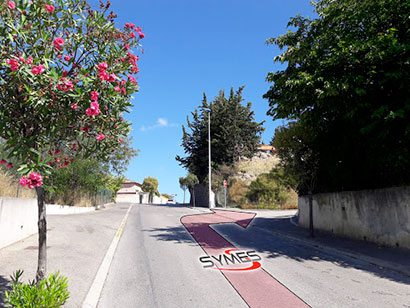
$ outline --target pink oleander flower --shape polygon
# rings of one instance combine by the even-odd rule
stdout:
[[[122,143],[123,141],[123,140],[120,136],[118,140],[119,140],[119,143]]]
[[[105,139],[105,135],[101,134],[99,135],[95,138],[99,141],[103,141],[101,140]]]
[[[131,28],[131,29],[135,27],[135,25],[131,23],[125,23],[124,29],[126,29]]]
[[[57,149],[54,153],[54,155],[57,155],[62,151]]]
[[[53,13],[55,9],[53,5],[45,5],[45,8],[49,13]]]
[[[141,39],[145,38],[145,34],[143,34],[141,28],[139,27],[137,27],[136,30],[139,35],[140,39]]]
[[[19,181],[20,185],[25,186],[28,184],[28,180],[26,176],[22,176],[24,177],[21,177]]]
[[[127,76],[131,83],[135,83],[133,84],[138,85],[138,83],[135,78],[131,75],[127,75]]]
[[[92,102],[90,105],[90,109],[89,107],[86,111],[86,113],[88,116],[92,116],[100,114],[99,104],[96,102]]]
[[[16,7],[15,2],[11,1],[9,1],[8,4],[8,8],[10,9],[14,9]]]
[[[110,79],[110,75],[105,72],[106,71],[101,71],[98,76],[101,81],[108,80]]]
[[[108,64],[105,62],[101,62],[103,63],[98,64],[98,71],[101,72],[106,71],[108,68]]]
[[[61,37],[54,39],[53,43],[56,49],[61,50],[62,46],[64,43],[65,42],[63,38]]]
[[[31,72],[35,75],[37,75],[43,73],[45,70],[43,65],[41,64],[37,65],[39,66],[33,66]]]
[[[125,62],[125,58],[121,57],[123,58],[120,58],[121,63],[122,62]]]
[[[116,75],[113,73],[112,73],[109,75],[108,76],[106,80],[110,82],[114,82],[116,79]]]
[[[98,99],[99,94],[95,91],[92,91],[91,94],[91,100],[93,101],[97,101]]]
[[[134,32],[130,33],[130,37],[132,38],[136,38],[134,37],[136,36]]]
[[[2,165],[7,163],[7,161],[3,159],[1,161],[0,159],[0,164],[2,164]]]
[[[123,95],[126,95],[126,90],[127,89],[123,88],[122,87],[121,92]]]
[[[33,62],[33,58],[29,57],[28,57],[26,61],[26,64],[32,64]]]
[[[122,79],[120,85],[123,86],[126,82],[124,79]]]
[[[139,69],[137,65],[134,65],[131,70],[133,71],[131,72],[138,73],[139,71]]]
[[[6,168],[10,168],[8,169],[13,168],[13,164],[12,163],[8,163],[6,166]]]
[[[124,48],[127,50],[131,49],[129,48],[131,47],[127,44],[124,44]]]
[[[14,71],[18,70],[20,66],[19,62],[15,59],[8,59],[7,58],[6,63],[10,65],[11,70]]]
[[[65,70],[63,70],[62,75],[63,77],[67,76],[68,72]]]
[[[115,86],[117,87],[114,87],[114,89],[116,92],[120,92],[121,91],[119,86]]]
[[[33,172],[32,171],[27,179],[27,185],[29,189],[33,189],[35,187],[39,187],[43,185],[43,182],[42,177],[39,173]]]
[[[68,62],[71,58],[71,56],[67,55],[64,57],[64,60]]]
[[[76,103],[72,103],[74,104],[71,104],[70,108],[74,110],[77,110],[78,109],[78,105]]]
[[[71,81],[69,81],[64,77],[60,79],[60,84],[57,85],[57,88],[62,91],[67,91],[73,89],[74,87]]]
[[[20,62],[25,62],[25,59],[24,58],[20,56],[19,59]]]
[[[129,64],[135,65],[137,60],[138,61],[139,61],[139,57],[135,55],[131,54],[133,53],[128,52],[127,55],[129,59],[129,61],[128,59]]]

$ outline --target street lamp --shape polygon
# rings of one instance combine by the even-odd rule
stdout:
[[[209,208],[212,208],[211,195],[211,155],[211,130],[210,126],[211,120],[211,110],[209,110],[208,113],[208,163],[209,175],[208,173],[209,179]]]

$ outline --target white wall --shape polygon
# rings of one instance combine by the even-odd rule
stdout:
[[[82,213],[90,212],[95,211],[95,207],[83,207],[71,206],[63,205],[47,204],[46,207],[46,214],[49,215],[64,215]]]
[[[5,198],[0,198],[0,248],[4,247],[13,243],[21,240],[33,234],[37,233],[37,224],[38,218],[37,199],[31,199]]]
[[[135,203],[139,203],[139,194],[117,194],[116,201],[116,203],[127,202]]]
[[[401,247],[410,249],[410,187],[401,187],[397,188],[393,188],[374,190],[320,194],[314,195],[313,208],[313,220],[314,228],[334,233],[340,235],[370,241],[381,244],[390,246]],[[308,200],[307,196],[299,197],[299,224],[307,228],[309,225],[309,213]]]
[[[25,238],[38,232],[37,221],[38,223],[38,214],[37,199],[0,198],[0,248],[2,248]],[[61,215],[87,212],[94,211],[95,207],[78,207],[54,205],[46,205],[46,211],[47,215]]]
[[[161,196],[159,197],[160,196],[155,196],[154,194],[153,199],[153,204],[166,204],[168,200],[168,199]]]

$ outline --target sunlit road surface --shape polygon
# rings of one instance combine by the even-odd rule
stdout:
[[[348,258],[324,247],[317,248],[300,238],[294,241],[289,235],[295,227],[289,223],[289,212],[257,211],[256,217],[246,226],[234,222],[235,217],[228,217],[230,212],[218,213],[228,222],[220,223],[221,217],[213,221],[208,219],[213,213],[205,209],[198,209],[170,206],[136,205],[131,210],[107,277],[98,306],[102,308],[115,307],[287,307],[410,307],[410,277],[383,269],[377,267],[359,259]],[[230,272],[221,270],[221,266],[203,268],[205,264],[198,258],[214,254],[218,257],[219,249],[225,244],[230,248],[255,251],[260,257],[260,267],[250,271]],[[203,229],[198,239],[190,228],[209,223],[212,229]],[[215,238],[206,239],[213,236],[220,239],[215,242]],[[201,236],[205,236],[205,241],[201,240]],[[265,277],[257,279],[258,275]]]

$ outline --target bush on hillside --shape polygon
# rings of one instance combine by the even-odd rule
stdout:
[[[252,181],[249,186],[249,190],[246,196],[250,202],[255,203],[263,207],[278,207],[282,208],[290,201],[292,193],[293,179],[286,175],[282,168],[277,166],[268,173],[259,175],[256,180]],[[289,205],[285,206],[289,208]]]

